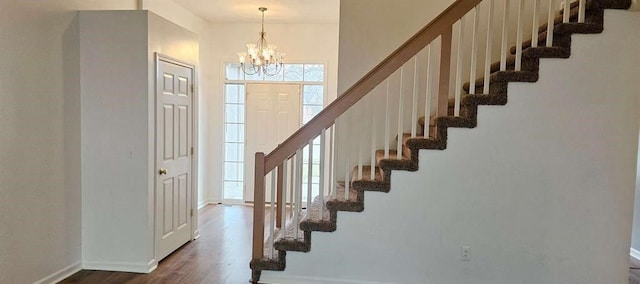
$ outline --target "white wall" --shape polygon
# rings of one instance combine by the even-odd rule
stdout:
[[[136,272],[150,272],[157,264],[154,254],[155,161],[155,96],[155,52],[198,66],[198,36],[148,11],[81,11],[79,15],[80,53],[81,92],[82,188],[82,255],[83,269],[118,270]]]
[[[640,14],[621,11],[607,11],[605,17],[605,33],[597,35],[574,35],[571,59],[544,59],[541,64],[540,81],[534,84],[512,83],[509,87],[509,102],[506,106],[480,107],[477,129],[450,129],[448,148],[444,151],[420,151],[420,170],[414,173],[393,172],[391,193],[367,193],[364,213],[339,213],[337,233],[314,233],[311,253],[288,253],[286,272],[263,272],[263,280],[279,283],[347,283],[347,280],[392,283],[558,283],[626,283],[628,275],[628,250],[630,243],[639,124],[638,99],[640,84],[636,79],[640,62],[640,55],[636,52],[640,37],[633,29],[640,25]],[[462,245],[471,246],[471,262],[460,261]],[[610,49],[610,43],[616,41],[616,49]],[[325,278],[341,278],[331,282]]]
[[[203,123],[206,124],[207,131],[206,136],[208,153],[205,159],[207,164],[201,174],[208,176],[205,189],[207,193],[208,202],[220,202],[222,197],[224,130],[224,79],[223,66],[225,62],[237,62],[237,52],[246,49],[246,44],[257,40],[260,27],[260,23],[213,23],[210,32],[210,38],[215,40],[207,51],[203,51],[211,55],[202,63],[212,67],[212,71],[207,79],[213,82],[206,96],[206,108],[209,115]],[[328,87],[326,91],[327,101],[331,101],[336,97],[338,58],[338,24],[274,24],[266,23],[265,27],[268,42],[277,45],[280,50],[286,53],[286,62],[319,63],[324,63]]]
[[[77,92],[73,86],[63,84],[63,73],[77,73],[77,62],[67,62],[63,56],[63,36],[70,27],[76,10],[134,10],[137,6],[135,0],[54,1],[18,0],[0,1],[0,92],[0,214],[0,283],[30,283],[41,280],[45,283],[50,283],[80,268],[81,250],[81,200],[79,178],[79,121],[71,119],[67,112],[75,107],[64,103],[64,94]],[[174,8],[174,14],[170,18],[175,21],[179,13],[184,21],[195,17],[180,13]]]
[[[198,151],[196,154],[198,158],[198,171],[205,174],[198,175],[198,194],[197,199],[200,204],[206,200],[207,189],[210,188],[209,183],[210,176],[207,174],[209,171],[207,160],[209,149],[209,145],[206,140],[209,135],[208,118],[210,114],[206,107],[211,96],[210,95],[213,89],[213,82],[211,73],[218,67],[207,64],[199,64],[196,66],[197,74],[197,78],[196,82],[198,93],[198,112],[199,116],[198,123]],[[199,44],[205,52],[200,53],[199,58],[199,62],[210,62],[211,52],[206,52],[212,48],[213,44],[213,40],[209,31],[212,28],[211,23],[197,16],[188,10],[173,1],[141,0],[141,8],[152,12],[168,20],[197,34],[199,39]]]
[[[147,214],[149,189],[155,183],[147,177],[152,173],[148,161],[153,159],[153,150],[149,151],[149,131],[150,125],[149,114],[154,109],[149,107],[148,60],[148,18],[146,12],[140,11],[113,12],[97,11],[84,11],[79,13],[80,60],[81,110],[81,127],[82,259],[84,268],[103,269],[106,264],[121,265],[126,264],[146,267],[150,259],[148,241],[154,239],[147,236],[147,220],[154,215]]]
[[[64,119],[63,88],[63,34],[70,25],[77,9],[135,9],[135,1],[10,1],[0,1],[0,40],[3,44],[0,50],[0,166],[0,270],[0,283],[31,283],[66,268],[77,269],[79,265],[81,251],[80,244],[80,191],[77,179],[72,173],[79,173],[79,163],[74,164],[65,158],[66,123]],[[76,167],[72,172],[66,166]]]
[[[408,39],[443,11],[454,1],[450,0],[425,1],[417,0],[377,0],[373,6],[370,0],[341,0],[340,5],[340,34],[339,57],[340,65],[338,70],[339,76],[338,89],[339,93],[343,92]]]

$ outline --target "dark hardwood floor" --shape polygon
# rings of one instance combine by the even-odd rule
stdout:
[[[186,284],[197,283],[212,283],[231,284],[248,283],[251,275],[249,265],[251,254],[252,207],[240,206],[209,205],[199,210],[199,220],[200,238],[188,243],[160,262],[158,268],[151,273],[145,274],[82,270],[59,283],[182,283]]]
[[[145,274],[83,270],[60,282],[65,284],[76,283],[172,283],[193,284],[197,283],[226,284],[233,284],[248,283],[250,276],[249,262],[251,251],[251,241],[252,207],[240,206],[209,205],[199,211],[199,225],[201,237],[197,240],[186,244],[175,252],[160,262],[158,268],[151,273]],[[630,269],[629,278],[629,284],[640,284],[640,269]],[[640,263],[631,259],[630,267],[640,268]]]

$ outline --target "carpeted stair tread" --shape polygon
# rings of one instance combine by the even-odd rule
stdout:
[[[349,189],[349,194],[348,199],[345,199],[345,189],[343,186],[342,188],[338,187],[336,191],[335,197],[331,196],[328,199],[326,203],[326,208],[332,211],[360,212],[364,210],[364,195],[363,191],[358,190],[351,187]]]
[[[304,231],[311,231],[332,232],[336,230],[336,218],[335,213],[332,213],[326,206],[326,202],[332,198],[328,195],[321,200],[320,196],[316,196],[313,201],[311,206],[307,210],[308,213],[306,214],[304,219],[300,223],[300,229]],[[322,213],[322,218],[320,218],[321,208],[323,208]]]
[[[286,251],[275,251],[278,253],[272,257],[265,257],[261,259],[252,259],[250,262],[250,268],[252,271],[252,279],[260,279],[260,274],[262,270],[281,271],[285,271],[286,261]],[[269,255],[268,253],[263,255]]]
[[[538,79],[538,73],[530,71],[500,71],[490,74],[490,84],[501,82],[536,82]],[[476,80],[476,90],[483,88],[484,84],[484,78],[480,78]],[[464,83],[463,89],[467,92],[469,91],[470,83]]]
[[[378,150],[377,149],[375,153],[376,157],[376,164],[379,165],[382,160],[395,159],[397,160],[397,151],[395,150],[389,150],[389,155],[385,159],[385,151],[381,149]],[[403,155],[400,160],[409,160],[411,156],[405,155]]]
[[[274,250],[308,252],[310,249],[310,238],[305,237],[306,232],[299,229],[299,223],[295,223],[294,218],[289,218],[286,223],[285,230],[277,229],[275,233]],[[308,211],[304,209],[299,212],[298,222],[305,219]],[[265,255],[270,252],[270,240],[271,236],[269,236],[265,242]],[[298,227],[297,234],[296,233],[296,227]]]
[[[423,117],[422,115],[418,120],[418,124],[422,127],[424,127],[425,119],[424,115]],[[431,117],[429,120],[429,126],[432,127],[436,126],[435,123],[435,117]]]
[[[375,167],[374,172],[375,177],[372,180],[371,175],[371,166],[367,165],[363,165],[362,170],[362,178],[358,177],[358,166],[355,166],[352,172],[352,181],[381,181],[383,180],[383,176],[382,169],[378,167]]]

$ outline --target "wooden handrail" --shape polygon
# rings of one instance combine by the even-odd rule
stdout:
[[[308,141],[318,136],[322,130],[329,128],[337,118],[413,57],[435,39],[449,29],[456,22],[483,0],[457,0],[442,13],[412,37],[364,76],[350,88],[325,108],[316,116],[292,135],[265,157],[264,173],[268,173],[293,153],[308,143]]]

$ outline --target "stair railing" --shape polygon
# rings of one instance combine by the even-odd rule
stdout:
[[[585,21],[586,0],[457,0],[442,13],[396,50],[306,124],[267,155],[261,152],[255,154],[253,246],[252,260],[272,260],[277,258],[275,240],[277,235],[286,240],[300,240],[304,236],[298,225],[303,218],[323,221],[328,219],[324,203],[326,187],[329,198],[348,201],[355,195],[350,187],[353,180],[379,180],[382,172],[376,165],[382,160],[394,159],[400,162],[409,158],[403,142],[410,138],[438,139],[436,117],[464,118],[463,96],[489,94],[492,77],[497,73],[520,72],[527,67],[522,65],[523,47],[554,46],[554,29],[539,28],[543,22],[552,27],[557,22]],[[270,206],[268,230],[265,230],[266,200],[268,194]],[[311,207],[315,201],[319,204],[317,213],[302,209]],[[314,184],[318,184],[318,199],[314,201]],[[337,147],[335,136],[340,140],[341,149]],[[494,43],[499,43],[499,49],[494,50]],[[496,11],[501,12],[501,17],[495,17]],[[316,170],[319,178],[313,182]],[[531,38],[530,43],[524,42],[524,38]],[[476,81],[479,74],[485,75]],[[265,245],[265,235],[269,238]]]

